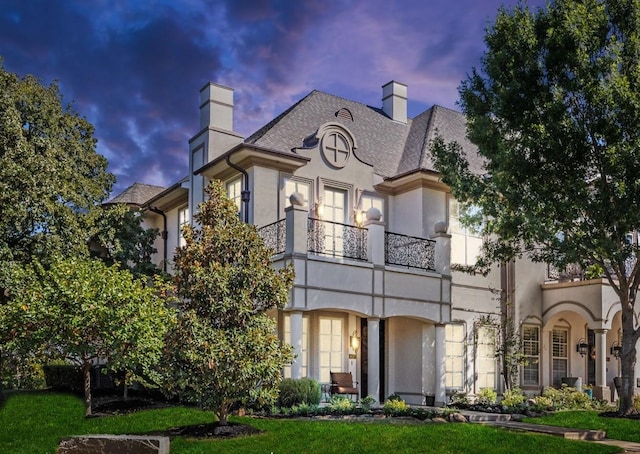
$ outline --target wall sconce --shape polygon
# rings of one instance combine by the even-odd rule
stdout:
[[[354,216],[355,222],[358,226],[362,226],[362,224],[364,220],[364,213],[360,210],[355,210],[355,214]]]
[[[324,215],[324,205],[322,200],[322,196],[318,199],[318,203],[317,201],[315,209],[316,216],[320,219],[322,219]]]
[[[585,338],[580,338],[576,346],[576,350],[583,358],[589,351],[589,346]]]
[[[357,334],[356,330],[354,330],[352,335],[350,337],[350,345],[353,350],[357,353],[358,350],[360,346],[360,338]]]
[[[620,358],[621,354],[622,347],[618,341],[614,341],[611,346],[610,349],[610,353],[616,358]]]

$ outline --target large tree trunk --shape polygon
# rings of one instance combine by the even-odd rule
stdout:
[[[91,383],[91,362],[85,361],[82,367],[83,372],[84,392],[85,413],[85,417],[92,415],[92,406]]]
[[[634,412],[633,399],[635,386],[634,382],[635,374],[636,352],[636,334],[634,328],[634,306],[627,301],[621,299],[622,307],[622,349],[620,358],[621,362],[621,383],[619,401],[619,413],[624,416]]]

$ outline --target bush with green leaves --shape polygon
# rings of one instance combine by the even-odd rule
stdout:
[[[590,398],[587,394],[567,385],[563,384],[560,389],[549,387],[544,390],[542,396],[550,399],[555,410],[571,410],[592,409],[599,404]]]
[[[454,394],[451,397],[450,405],[456,407],[464,407],[469,405],[470,401],[469,397],[467,393],[462,391]]]
[[[298,406],[302,404],[313,405],[319,405],[321,398],[321,387],[317,381],[309,378],[302,378],[300,379],[283,379],[279,386],[279,390],[278,405],[282,407],[289,407]]]
[[[482,388],[477,394],[476,399],[476,403],[482,405],[486,405],[486,406],[495,404],[497,400],[497,395],[496,391],[491,388]]]
[[[518,408],[522,406],[526,400],[525,396],[520,388],[512,388],[514,389],[505,390],[501,399],[501,403],[504,407],[511,408]]]
[[[376,400],[372,395],[368,395],[368,396],[361,398],[358,403],[360,406],[364,411],[368,411],[370,410],[372,405],[375,404]]]
[[[352,413],[355,408],[355,405],[353,401],[347,397],[338,395],[331,397],[328,407],[330,411],[336,413],[345,414]]]
[[[42,389],[46,387],[45,376],[41,365],[35,357],[11,353],[7,353],[1,357],[0,366],[0,385],[2,389]]]
[[[636,394],[635,394],[633,398],[633,403],[632,401],[633,407],[637,412],[640,412],[640,395]]]
[[[409,408],[404,400],[400,399],[388,399],[384,405],[383,410],[386,415],[398,416],[406,414]]]

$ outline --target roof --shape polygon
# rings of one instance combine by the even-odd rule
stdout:
[[[162,192],[165,188],[164,187],[135,182],[119,194],[105,203],[108,204],[113,204],[122,203],[132,205],[143,205],[148,200]]]
[[[320,126],[328,122],[335,122],[344,125],[356,138],[359,147],[354,152],[360,160],[373,166],[376,173],[387,178],[422,170],[435,171],[432,155],[429,151],[429,143],[439,134],[446,142],[455,141],[461,144],[472,164],[472,169],[481,170],[480,162],[477,158],[477,148],[466,138],[466,120],[462,113],[439,106],[434,106],[405,123],[395,121],[388,117],[381,109],[322,92],[314,90],[295,104],[245,140],[245,143],[276,150],[288,151],[305,146],[305,140],[314,134]],[[346,115],[339,115],[340,109],[348,109],[353,119]]]

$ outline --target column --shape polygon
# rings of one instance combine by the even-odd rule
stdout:
[[[595,398],[610,401],[610,390],[608,386],[606,386],[606,366],[607,368],[606,360],[607,356],[606,339],[607,329],[595,329],[596,357],[595,361],[596,363],[596,381],[593,393]]]
[[[307,250],[307,223],[308,211],[303,205],[299,205],[301,199],[293,197],[297,194],[292,194],[291,199],[292,205],[285,208],[286,237],[285,254],[292,254],[297,253],[306,254]]]
[[[369,318],[367,321],[368,335],[367,339],[368,357],[368,394],[374,397],[377,401],[381,401],[380,394],[380,348],[379,341],[380,337],[379,330],[379,318]]]
[[[299,311],[289,312],[290,320],[291,344],[294,349],[295,358],[291,366],[291,379],[298,379],[302,378],[302,324],[303,314]]]
[[[435,240],[434,263],[436,272],[444,275],[451,276],[451,235],[447,233],[447,227],[446,223],[441,221],[436,223],[434,226],[435,233],[430,239]]]
[[[435,327],[435,406],[444,406],[446,403],[446,388],[445,373],[446,369],[445,364],[445,325],[441,324],[437,324]]]
[[[367,239],[368,240],[367,249],[368,261],[375,265],[385,265],[385,224],[380,221],[379,212],[377,209],[370,209],[367,213],[368,218],[364,225],[368,230]]]

